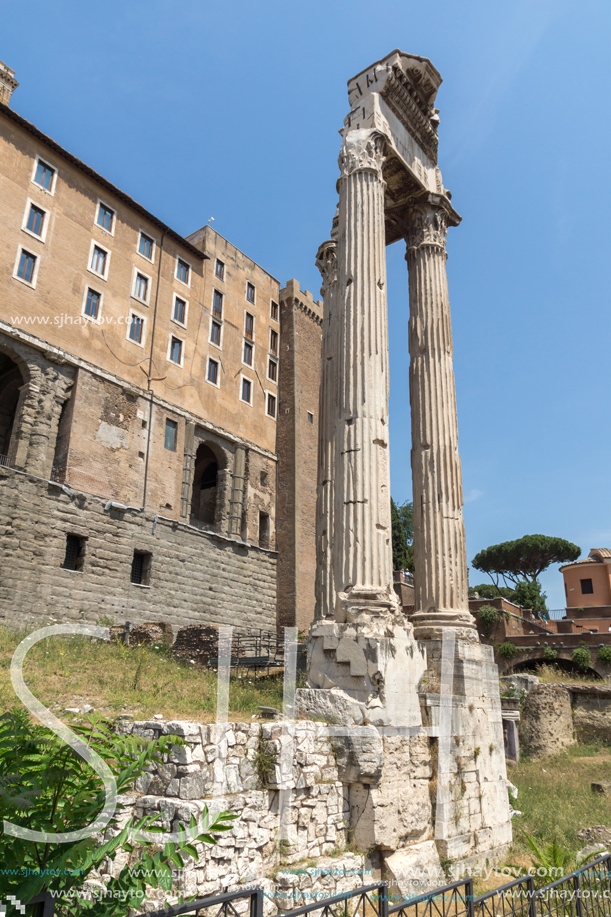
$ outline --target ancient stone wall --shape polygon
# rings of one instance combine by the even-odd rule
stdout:
[[[288,840],[279,835],[279,792],[281,785],[281,753],[290,737],[283,724],[231,724],[224,726],[181,722],[127,722],[119,722],[119,732],[151,738],[161,735],[179,735],[187,742],[137,782],[128,810],[138,817],[155,814],[169,831],[200,813],[206,799],[212,812],[230,808],[239,814],[234,826],[214,847],[198,846],[199,860],[188,862],[183,883],[189,894],[205,895],[256,883],[264,888],[267,914],[310,903],[316,895],[329,895],[388,878],[395,898],[400,901],[412,890],[443,884],[444,879],[433,839],[432,805],[429,789],[432,767],[428,739],[403,736],[381,738],[372,726],[367,736],[333,736],[333,729],[320,723],[297,722],[293,736],[292,793]],[[111,869],[119,871],[124,863],[119,856]],[[309,868],[303,862],[316,857],[316,868]],[[362,853],[347,852],[347,845]],[[424,864],[430,873],[422,877]]]
[[[569,690],[571,694],[572,706],[573,724],[578,741],[588,741],[601,742],[611,745],[611,685],[570,685]]]
[[[571,708],[571,695],[565,686],[551,684],[537,684],[528,692],[521,715],[520,734],[523,753],[529,757],[536,758],[559,753],[575,742]]]
[[[95,622],[102,616],[135,622],[158,620],[180,627],[191,624],[233,624],[242,632],[276,629],[276,553],[211,533],[131,508],[106,510],[104,498],[62,489],[62,485],[49,482],[1,466],[0,471],[0,529],[3,545],[3,561],[0,576],[0,618],[13,623],[45,623],[49,620]],[[131,582],[133,551],[150,554],[150,581],[137,584]],[[75,570],[64,568],[67,534],[81,538],[80,568]]]
[[[157,816],[167,830],[175,830],[208,805],[212,813],[229,808],[239,814],[232,829],[213,847],[198,846],[198,862],[188,861],[183,878],[183,892],[202,896],[256,884],[264,888],[266,915],[311,903],[316,895],[329,895],[387,879],[392,902],[446,884],[440,860],[447,847],[439,840],[438,799],[439,763],[437,740],[426,735],[384,735],[371,726],[350,730],[317,722],[210,725],[186,722],[131,722],[127,717],[118,723],[119,733],[151,739],[163,735],[179,735],[185,742],[137,781],[126,815]],[[479,843],[479,860],[496,856],[507,847],[499,845],[498,815],[508,802],[504,780],[498,783],[504,797],[492,812],[493,799],[483,786],[487,780],[497,780],[497,757],[490,748],[473,750],[473,739],[481,741],[487,723],[481,720],[475,737],[465,736],[451,755],[452,822],[457,862],[473,863],[473,851]],[[288,816],[281,817],[281,790],[292,787]],[[292,755],[292,767],[283,766],[283,749]],[[124,862],[119,856],[111,870],[120,871]],[[315,868],[306,861],[316,857]],[[466,712],[457,716],[470,719]]]

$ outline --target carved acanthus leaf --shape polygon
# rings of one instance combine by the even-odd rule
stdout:
[[[342,178],[346,177],[358,171],[375,171],[381,179],[385,158],[384,151],[386,142],[384,137],[377,131],[365,130],[353,130],[346,133],[339,157],[339,162]]]
[[[442,206],[427,202],[413,206],[410,210],[407,221],[408,229],[406,235],[407,250],[418,248],[422,245],[434,245],[445,249],[448,225],[447,214]]]
[[[324,300],[330,286],[337,282],[338,277],[337,264],[337,245],[335,241],[331,240],[322,244],[317,251],[316,264],[321,274],[322,278],[321,295]]]

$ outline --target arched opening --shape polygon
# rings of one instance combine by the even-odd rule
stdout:
[[[215,522],[217,493],[217,485],[218,463],[217,456],[207,444],[202,443],[198,447],[195,458],[194,478],[191,508],[191,523],[207,526],[213,526]]]
[[[14,430],[20,391],[25,381],[17,363],[6,354],[0,352],[0,464],[9,465],[11,438]]]
[[[577,666],[570,658],[564,658],[559,655],[553,659],[547,659],[542,655],[536,658],[532,658],[518,663],[512,667],[511,672],[508,671],[503,674],[519,673],[522,672],[534,674],[541,674],[541,667],[552,669],[573,679],[586,675],[593,678],[603,680],[602,676],[592,666],[588,667],[585,671]],[[595,659],[596,649],[591,650],[593,660]]]

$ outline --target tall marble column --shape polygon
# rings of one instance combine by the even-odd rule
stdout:
[[[333,418],[337,387],[337,322],[336,305],[337,283],[337,216],[331,238],[318,248],[316,264],[321,273],[323,281],[321,291],[324,305],[319,406],[317,511],[316,518],[316,594],[315,618],[333,617],[335,602],[332,551],[333,535],[334,475],[335,442]]]
[[[439,637],[441,626],[448,625],[475,632],[474,621],[468,610],[468,588],[465,537],[462,510],[463,502],[461,468],[459,456],[451,323],[446,270],[446,238],[448,225],[457,225],[459,219],[445,195],[430,193],[412,206],[407,216],[406,259],[408,264],[410,317],[409,326],[410,384],[414,520],[415,612],[411,619],[417,637]]]
[[[388,415],[388,348],[383,166],[385,139],[379,132],[372,130],[353,130],[346,133],[340,154],[339,209],[337,254],[338,270],[337,305],[337,386],[334,400],[335,482],[332,555],[336,618],[344,621],[349,607],[389,609],[398,607],[392,583]]]

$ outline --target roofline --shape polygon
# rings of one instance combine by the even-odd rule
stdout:
[[[604,560],[589,557],[582,560],[579,560],[562,565],[559,568],[559,573],[566,569],[576,566],[584,567],[588,565],[599,565],[604,564]]]
[[[0,111],[38,140],[44,143],[82,172],[94,180],[142,216],[146,218],[165,233],[185,247],[189,252],[202,260],[210,260],[208,256],[123,191],[115,186],[110,181],[66,150],[59,144],[9,107],[4,105],[0,105]]]
[[[193,236],[202,231],[208,229],[217,235],[239,252],[246,258],[249,260],[257,267],[265,273],[280,286],[281,281],[279,280],[265,268],[257,262],[249,255],[239,248],[232,242],[225,237],[213,227],[209,224],[206,224],[188,235]],[[205,254],[205,256],[208,260],[211,257]]]
[[[403,51],[396,47],[393,51],[368,66],[352,77],[347,81],[347,85],[373,68],[381,64],[396,53],[404,57],[408,57],[416,59],[421,62],[428,63],[439,79],[441,85],[442,80],[441,75],[429,58]]]

